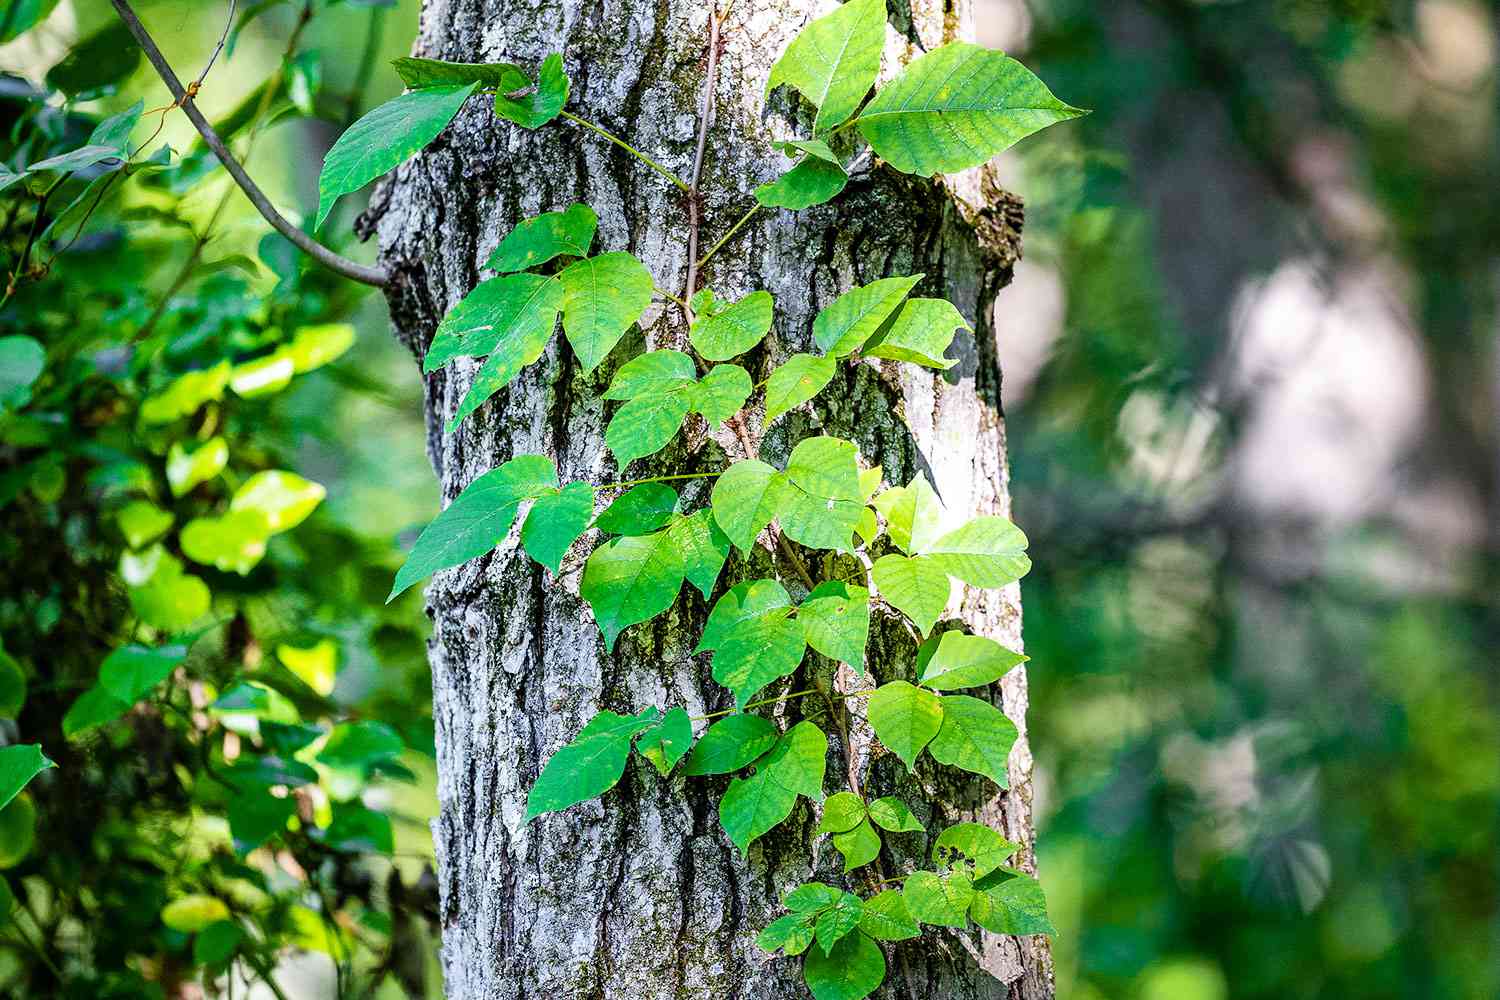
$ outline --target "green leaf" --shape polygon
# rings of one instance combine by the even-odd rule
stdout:
[[[275,650],[276,656],[290,672],[315,692],[327,698],[335,687],[340,645],[332,639],[323,639],[307,647],[299,647],[288,644],[278,644]]]
[[[520,223],[501,242],[487,260],[485,266],[500,273],[523,271],[543,264],[559,256],[586,257],[596,234],[598,218],[593,209],[586,204],[576,203],[565,210],[545,213]]]
[[[946,299],[915,298],[908,301],[892,323],[882,329],[866,343],[864,353],[868,356],[908,362],[945,371],[957,364],[959,359],[944,357],[958,329],[972,329],[957,308]]]
[[[711,505],[715,520],[734,544],[747,555],[754,545],[756,537],[774,518],[788,487],[785,476],[773,467],[756,459],[747,459],[732,464],[716,481],[711,494]]]
[[[756,291],[735,303],[713,313],[699,316],[690,329],[689,338],[694,349],[707,361],[726,361],[746,352],[760,342],[771,329],[774,316],[774,299],[768,291]]]
[[[676,519],[667,528],[681,556],[683,570],[687,579],[707,600],[715,587],[720,573],[730,551],[730,542],[714,522],[710,511],[705,507],[690,515]]]
[[[120,700],[101,687],[96,686],[87,690],[74,701],[65,714],[62,721],[62,730],[65,738],[71,738],[117,719],[130,710],[131,704]]]
[[[871,802],[869,806],[869,814],[872,821],[883,829],[893,832],[924,832],[925,828],[903,801],[894,797],[882,797]]]
[[[822,436],[802,440],[793,450],[785,473],[789,488],[783,492],[778,518],[784,533],[794,541],[809,547],[846,551],[852,548],[852,536],[862,508],[856,447],[851,443],[834,437]]]
[[[793,355],[771,373],[766,384],[766,407],[765,424],[769,425],[776,418],[815,397],[831,380],[835,372],[835,361],[832,357],[801,353]]]
[[[227,443],[222,437],[215,437],[198,446],[192,453],[187,452],[180,442],[173,444],[169,450],[166,466],[166,477],[173,496],[180,497],[191,491],[194,487],[219,475],[227,465],[229,455]]]
[[[167,678],[186,657],[187,647],[180,645],[151,648],[139,645],[127,645],[111,652],[100,665],[99,685],[122,702],[133,703]]]
[[[225,962],[235,953],[244,937],[244,932],[237,924],[229,920],[222,920],[209,925],[199,932],[194,940],[193,953],[193,962],[198,965],[214,965]]]
[[[851,830],[832,836],[832,843],[844,858],[844,872],[847,873],[873,861],[878,857],[882,844],[880,837],[868,820],[863,820]]]
[[[340,724],[334,727],[327,741],[317,755],[319,762],[331,768],[353,770],[366,770],[379,763],[396,759],[406,749],[398,733],[388,724],[374,720],[362,720]]]
[[[865,588],[836,581],[825,581],[810,592],[799,607],[798,614],[808,645],[821,654],[848,664],[858,672],[863,673],[864,654],[869,628],[869,592]]]
[[[821,797],[827,750],[826,736],[812,723],[804,721],[797,724],[779,739],[774,749],[756,765],[755,775],[734,779],[718,807],[721,824],[732,841],[743,853],[747,853],[750,843],[786,819],[794,808],[798,793],[814,800]]]
[[[33,337],[17,336],[0,337],[0,408],[21,408],[31,399],[31,387],[44,370],[46,357],[44,348]]]
[[[852,933],[842,938],[826,956],[816,949],[807,952],[804,962],[804,978],[815,1000],[862,1000],[876,990],[885,979],[886,967],[884,956],[876,943],[863,933]]]
[[[0,929],[9,923],[15,903],[14,893],[6,879],[0,877]],[[811,928],[809,928],[807,937],[809,944],[811,940]],[[805,943],[802,947],[805,951]]]
[[[999,868],[1021,845],[1009,841],[996,831],[982,824],[968,822],[951,825],[938,836],[932,851],[932,859],[948,867],[957,866],[960,857],[972,863],[972,877],[979,878]]]
[[[917,475],[908,486],[891,488],[880,493],[873,501],[875,507],[886,520],[892,542],[907,553],[919,553],[942,537],[943,505],[923,475]]]
[[[737,708],[743,709],[746,703],[766,685],[795,671],[803,659],[805,644],[800,625],[789,617],[788,608],[775,608],[737,622],[725,632],[712,661],[712,674],[715,680],[735,693]]]
[[[540,357],[552,335],[564,298],[564,286],[554,278],[531,274],[509,274],[483,281],[447,313],[440,323],[423,361],[423,372],[431,373],[457,357],[500,354],[507,358],[511,376]]]
[[[5,746],[0,749],[0,810],[7,806],[37,774],[56,765],[44,755],[39,744]]]
[[[617,252],[575,262],[556,275],[566,290],[563,305],[563,328],[570,344],[579,358],[584,374],[590,372],[600,364],[632,324],[636,322],[650,305],[654,291],[654,282],[650,273],[640,261],[628,253]]]
[[[999,679],[1015,666],[1026,661],[1028,657],[1012,651],[993,640],[956,631],[948,631],[928,639],[919,650],[916,664],[919,683],[935,690],[944,691],[987,685]]]
[[[842,164],[841,158],[821,139],[807,139],[803,140],[789,140],[773,142],[773,147],[779,151],[791,155],[800,152],[807,153],[831,163]]]
[[[981,165],[1016,142],[1044,128],[1087,113],[1059,101],[1038,78],[1018,62],[997,51],[955,41],[932,51],[909,64],[899,77],[882,88],[857,119],[859,129],[880,157],[898,170],[922,176],[956,172]]]
[[[857,896],[844,891],[831,906],[817,917],[815,928],[815,939],[825,954],[829,953],[837,942],[857,928],[863,909],[863,903]]]
[[[315,229],[321,228],[336,201],[342,196],[359,190],[371,181],[397,166],[434,140],[450,123],[467,99],[480,86],[477,80],[464,85],[433,86],[407,93],[377,107],[362,117],[343,133],[325,157],[319,180],[319,201]]]
[[[495,114],[526,129],[535,129],[557,117],[567,103],[570,89],[570,81],[564,69],[561,54],[554,53],[546,57],[541,66],[535,91],[514,98],[504,90],[495,97]]]
[[[974,519],[925,548],[922,553],[941,567],[944,572],[976,587],[997,588],[1018,580],[1029,571],[1031,564],[1025,552],[1028,543],[1024,534],[1010,520],[997,516],[985,516]]]
[[[878,738],[912,770],[917,756],[938,733],[943,723],[943,709],[937,695],[902,681],[893,681],[881,686],[868,699],[868,716]]]
[[[534,455],[522,455],[477,478],[464,489],[456,500],[436,517],[422,533],[396,576],[388,602],[418,581],[440,570],[462,564],[495,548],[509,533],[520,504],[525,500],[538,498],[556,489],[558,485],[555,468],[550,458]]]
[[[607,650],[612,648],[620,632],[631,625],[648,620],[672,605],[685,577],[683,558],[669,532],[661,531],[650,535],[621,537],[609,540],[595,549],[586,563],[580,593],[591,606],[596,620],[605,638]]]
[[[803,914],[815,914],[827,908],[840,898],[843,890],[818,882],[809,882],[800,885],[785,896],[782,901],[783,906],[795,912]]]
[[[452,86],[478,82],[481,87],[509,91],[518,90],[530,86],[529,77],[517,66],[507,63],[461,63],[414,57],[403,57],[392,60],[392,65],[407,88],[415,90],[429,87]]]
[[[929,751],[937,762],[989,777],[1002,788],[1008,788],[1008,756],[1019,734],[1016,727],[1002,711],[986,701],[963,695],[943,695],[941,699],[943,715],[942,728],[929,746]]]
[[[1008,935],[1057,934],[1056,930],[1047,915],[1045,895],[1039,881],[1020,873],[1011,873],[1011,878],[976,894],[969,911],[977,924],[994,933]]]
[[[716,603],[710,614],[695,652],[713,651],[719,648],[732,627],[745,620],[777,608],[790,608],[791,604],[789,594],[778,581],[769,578],[741,582],[724,594]]]
[[[637,748],[653,765],[662,776],[666,776],[676,764],[689,750],[693,743],[690,717],[683,708],[675,707],[667,712],[659,723],[641,735],[637,743]]]
[[[902,891],[903,899],[911,916],[922,923],[959,928],[966,928],[968,909],[975,893],[970,877],[960,870],[941,875],[928,871],[916,871],[906,879]]]
[[[296,799],[290,796],[277,797],[262,789],[243,789],[228,800],[227,814],[234,851],[242,857],[284,832],[289,821],[296,814]]]
[[[670,523],[680,497],[672,488],[660,483],[644,483],[631,489],[617,498],[601,513],[595,522],[595,527],[607,533],[632,536],[649,534]]]
[[[860,349],[880,328],[901,304],[908,294],[926,275],[884,278],[863,286],[858,286],[843,294],[818,314],[814,321],[813,336],[819,348],[835,357],[843,357]]]
[[[141,60],[141,52],[126,24],[116,18],[88,36],[75,42],[64,58],[49,69],[45,78],[48,87],[60,91],[75,100],[107,95],[114,92],[118,84],[135,71]]]
[[[900,890],[890,888],[865,901],[859,928],[861,932],[875,939],[894,941],[906,940],[919,936],[922,931],[911,915]]]
[[[355,328],[349,323],[332,323],[306,326],[298,329],[289,344],[284,345],[281,351],[292,360],[294,373],[301,374],[315,370],[339,358],[353,346],[356,338]]]
[[[926,557],[911,557],[889,554],[876,561],[871,571],[871,576],[881,596],[894,607],[906,614],[924,635],[928,633],[946,609],[950,595],[951,585],[947,575],[935,561]]]
[[[210,368],[185,373],[174,380],[163,389],[142,401],[139,412],[141,421],[146,424],[164,424],[192,414],[205,403],[221,399],[232,372],[230,361],[224,360]]]
[[[193,519],[184,525],[178,537],[183,553],[195,562],[212,566],[222,571],[246,575],[259,563],[265,554],[270,531],[264,516],[256,511],[227,513],[222,517]]]
[[[286,724],[296,724],[299,720],[299,715],[294,704],[278,691],[257,682],[241,680],[232,685],[211,704],[210,711],[220,717],[238,715]]]
[[[138,549],[160,537],[174,523],[174,517],[170,512],[164,511],[147,501],[137,500],[126,505],[116,513],[116,520],[128,546],[133,549]]]
[[[0,18],[0,44],[7,43],[29,30],[34,25],[45,18],[58,5],[58,0],[10,0]]]
[[[294,473],[281,470],[266,470],[254,474],[236,490],[230,504],[230,511],[234,513],[254,512],[263,516],[270,532],[278,533],[290,530],[305,520],[326,496],[326,488]]]
[[[0,718],[17,718],[26,701],[28,683],[26,674],[18,662],[0,647]]]
[[[753,192],[757,202],[764,207],[799,211],[829,202],[840,194],[848,184],[848,176],[841,165],[810,155],[804,158],[776,180],[758,186]]]
[[[390,818],[385,815],[355,803],[334,803],[332,821],[321,834],[322,844],[332,850],[351,853],[390,855],[394,849],[394,841]]]
[[[615,455],[618,468],[623,471],[635,459],[651,455],[667,445],[675,435],[690,410],[690,401],[687,393],[676,391],[643,395],[629,401],[618,409],[606,428],[606,444]]]
[[[850,0],[831,13],[808,24],[791,43],[773,67],[766,88],[767,95],[782,84],[790,84],[818,109],[813,131],[820,134],[843,123],[856,111],[877,78],[885,39],[886,0]]]
[[[714,366],[694,387],[687,389],[692,409],[701,414],[712,426],[721,424],[741,409],[754,388],[749,375],[740,365],[723,364]]]
[[[620,367],[615,374],[603,398],[611,400],[629,400],[642,396],[673,392],[692,384],[696,378],[696,367],[690,356],[677,350],[653,350],[638,356]]]
[[[649,707],[635,716],[622,716],[604,709],[595,715],[573,741],[560,749],[549,759],[528,795],[525,822],[547,812],[557,811],[602,794],[615,785],[623,774],[633,738],[659,721],[657,708]]]
[[[535,500],[523,524],[521,538],[523,547],[531,558],[558,575],[564,555],[587,528],[593,517],[595,494],[591,483],[573,481],[557,492],[543,495]]]
[[[165,925],[173,930],[188,934],[200,932],[212,924],[229,919],[230,911],[224,902],[212,896],[196,894],[180,897],[167,904],[161,911],[160,918]]]
[[[843,791],[829,797],[825,802],[819,824],[814,832],[814,836],[830,833],[842,833],[853,829],[866,818],[866,810],[863,800],[852,792]]]
[[[714,723],[693,748],[685,768],[685,775],[696,776],[731,773],[749,765],[776,745],[778,734],[774,724],[759,716],[738,714],[728,716]]]
[[[813,927],[808,918],[801,914],[788,914],[776,920],[760,933],[757,939],[756,946],[769,953],[784,949],[786,955],[793,956],[800,954],[812,943],[814,936]]]
[[[121,558],[121,575],[126,582],[132,610],[144,623],[168,632],[180,632],[190,627],[209,610],[211,596],[207,587],[200,578],[185,573],[181,562],[157,544],[139,553],[124,553]]]

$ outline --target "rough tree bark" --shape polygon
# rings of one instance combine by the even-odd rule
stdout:
[[[752,945],[785,890],[811,875],[840,881],[826,841],[807,854],[815,814],[804,805],[742,858],[720,829],[715,810],[724,782],[663,780],[633,761],[618,789],[598,800],[523,826],[524,798],[542,763],[597,710],[679,705],[698,715],[733,703],[709,677],[707,658],[690,655],[708,606],[687,589],[669,614],[627,631],[610,656],[578,590],[585,545],[566,560],[559,580],[523,557],[514,535],[489,556],[435,578],[428,595],[442,813],[436,825],[448,996],[465,1000],[519,997],[778,1000],[806,995],[796,960],[769,960]],[[865,166],[838,202],[802,213],[764,212],[708,267],[703,282],[734,298],[763,287],[777,297],[777,328],[746,364],[757,380],[789,353],[810,349],[813,315],[849,287],[893,273],[927,273],[921,293],[949,296],[977,328],[954,343],[962,362],[944,376],[888,363],[849,366],[813,405],[779,420],[762,441],[758,414],[740,435],[693,425],[652,464],[652,472],[717,470],[755,446],[774,462],[815,427],[852,439],[894,484],[927,472],[949,507],[965,515],[1008,512],[1007,471],[991,308],[1019,253],[1020,205],[978,173],[939,184]],[[518,219],[586,200],[601,216],[599,249],[635,252],[665,288],[679,291],[687,275],[687,208],[681,192],[622,151],[561,120],[531,134],[498,121],[475,99],[438,143],[406,165],[378,193],[363,226],[379,234],[382,260],[398,277],[389,299],[397,334],[420,357],[440,316],[480,281],[479,264]],[[414,54],[460,61],[510,60],[534,67],[547,52],[563,51],[573,80],[571,110],[599,122],[686,177],[693,158],[706,65],[709,5],[705,0],[426,0]],[[681,346],[686,332],[677,306],[659,303],[599,371],[585,377],[559,336],[545,356],[450,436],[441,432],[478,366],[470,362],[428,378],[426,392],[430,456],[449,500],[476,476],[519,453],[552,455],[564,481],[625,479],[602,443],[607,410],[600,396],[615,366],[644,347]],[[760,96],[772,62],[818,7],[798,0],[737,0],[725,28],[703,183],[705,244],[711,244],[751,204],[750,189],[786,168],[770,139],[810,133],[811,113],[781,93],[763,116]],[[873,756],[856,707],[848,749],[830,725],[829,792],[839,789],[849,766],[876,794],[905,793],[934,829],[976,815],[1028,845],[1022,863],[1031,866],[1030,752],[1024,738],[1026,680],[1018,668],[993,693],[1024,733],[1011,758],[1011,792],[924,766],[912,780],[891,755]],[[1045,939],[929,934],[887,951],[892,967],[882,998],[1045,998],[1054,993]],[[894,0],[886,67],[967,32],[971,15],[961,0]],[[949,610],[984,634],[1020,645],[1019,588],[1001,591],[969,591]],[[914,642],[889,619],[874,627],[870,660],[881,679],[910,673]],[[919,835],[888,836],[888,872],[927,849]],[[760,552],[751,568],[732,557],[722,581],[773,571],[771,555]],[[829,678],[831,665],[811,655],[804,670]],[[683,491],[692,507],[707,501],[702,484]],[[843,667],[842,688],[868,685]],[[796,597],[796,576],[780,567]]]

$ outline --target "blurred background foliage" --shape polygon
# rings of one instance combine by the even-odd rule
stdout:
[[[1042,875],[1060,933],[1055,941],[1060,997],[1182,1000],[1500,996],[1500,213],[1496,10],[1473,0],[980,0],[977,28],[1094,115],[1008,153],[1000,169],[1027,203],[1026,258],[997,305],[1017,521],[1031,534],[1037,567],[1024,583]],[[435,806],[421,597],[381,603],[407,531],[436,510],[414,367],[388,335],[380,299],[304,266],[205,158],[163,87],[121,39],[104,0],[8,0],[0,5],[0,249],[16,287],[0,311],[0,333],[46,344],[46,366],[0,416],[0,677],[24,682],[4,739],[39,743],[59,763],[0,815],[0,867],[18,902],[0,939],[0,992],[23,996],[193,996],[276,980],[287,996],[438,996],[428,818]],[[384,63],[410,47],[417,3],[276,0],[241,4],[238,28],[198,99],[212,121],[231,122],[252,173],[295,219],[310,210],[320,154],[348,120],[399,89]],[[165,685],[114,720],[64,738],[65,719],[122,641],[169,641],[185,630],[141,621],[120,571],[158,544],[210,590],[209,626]],[[190,519],[220,516],[249,476],[278,468],[323,485],[327,498],[242,574],[194,561],[180,535]],[[275,357],[303,332],[349,322],[358,333],[348,351],[268,394],[224,392],[187,416],[155,422],[150,404],[184,372]],[[313,767],[293,815],[258,848],[234,840],[231,782],[269,760]],[[137,6],[183,77],[196,75],[224,29],[216,6],[158,0]],[[142,101],[134,163],[16,173],[88,144],[99,122]],[[174,443],[190,452],[222,437],[230,457],[223,471],[175,496],[167,473]],[[203,894],[227,901],[241,936],[206,948],[194,914],[163,908]],[[135,501],[173,514],[161,541],[131,545],[118,514]],[[336,727],[384,724],[374,757],[326,751]],[[363,261],[347,206],[322,235]],[[154,172],[148,158],[165,142],[178,156]]]

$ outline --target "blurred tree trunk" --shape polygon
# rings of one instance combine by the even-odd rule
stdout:
[[[468,1000],[518,997],[779,1000],[806,995],[797,960],[767,960],[752,941],[778,911],[778,896],[809,874],[838,879],[826,842],[808,864],[814,815],[804,806],[742,859],[719,828],[715,807],[724,782],[659,778],[633,761],[618,789],[602,799],[523,826],[524,798],[542,763],[597,710],[681,704],[697,715],[731,703],[691,652],[708,606],[687,589],[672,612],[625,634],[610,656],[578,590],[583,550],[569,556],[559,580],[525,558],[513,536],[491,555],[437,577],[428,592],[441,811],[436,827],[448,996]],[[810,348],[812,316],[844,289],[888,274],[926,272],[923,294],[947,294],[978,329],[955,342],[963,361],[945,376],[866,364],[836,378],[814,409],[782,418],[763,442],[692,425],[657,458],[652,471],[716,470],[754,445],[775,461],[813,424],[853,440],[893,483],[927,472],[949,506],[967,514],[1009,511],[991,304],[1019,252],[1020,204],[977,174],[941,185],[865,168],[837,204],[802,213],[764,212],[708,268],[702,281],[735,298],[762,286],[777,296],[777,331],[746,365],[757,380],[789,353]],[[476,99],[444,137],[381,188],[363,225],[379,232],[383,261],[399,277],[389,299],[397,334],[420,357],[440,317],[481,279],[479,264],[517,220],[580,200],[600,214],[599,250],[631,250],[665,288],[680,290],[687,268],[687,206],[680,192],[620,150],[562,120],[531,134],[499,121]],[[686,176],[690,173],[707,58],[707,2],[693,0],[427,0],[414,53],[456,61],[508,60],[534,67],[548,52],[563,51],[573,82],[570,110],[602,124]],[[478,366],[469,362],[430,377],[425,388],[430,455],[448,500],[479,474],[522,452],[552,455],[563,479],[623,479],[602,443],[607,410],[600,396],[615,365],[644,348],[635,333],[598,372],[584,377],[559,336],[546,355],[450,436],[441,432]],[[785,167],[769,140],[809,130],[810,115],[779,94],[763,118],[760,97],[771,63],[809,16],[803,2],[738,0],[726,26],[703,181],[706,245],[711,245],[752,202],[749,191]],[[889,950],[890,975],[880,995],[904,1000],[1051,997],[1051,970],[1045,939],[929,934]],[[919,768],[919,787],[890,756],[870,760],[867,730],[856,716],[848,749],[831,724],[830,792],[851,765],[868,787],[907,794],[932,829],[978,815],[1029,846],[1023,863],[1031,865],[1030,752],[1023,736],[1011,759],[1011,792],[993,797],[993,786]],[[969,15],[963,3],[897,0],[889,52],[915,53],[965,33]],[[958,612],[979,631],[1020,645],[1019,588],[996,592],[968,592]],[[894,656],[884,673],[910,669],[913,645],[892,623],[875,623],[871,661]],[[650,346],[680,346],[686,333],[676,306],[656,306],[642,320]],[[1024,733],[1026,677],[1018,668],[995,691]],[[699,506],[707,491],[686,489],[684,500]],[[731,559],[726,579],[753,571]]]

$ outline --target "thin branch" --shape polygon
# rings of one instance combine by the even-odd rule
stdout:
[[[233,27],[237,5],[237,0],[229,0],[228,9],[224,30],[216,46],[202,71],[190,87],[191,93],[196,93],[213,67],[218,57],[223,51]]]
[[[386,270],[365,266],[345,258],[316,241],[280,214],[227,148],[212,126],[202,114],[127,0],[111,0],[112,5],[184,112],[227,171],[262,216],[279,232],[305,253],[334,272],[358,282],[377,287],[389,285],[390,278]]]
[[[658,483],[683,480],[713,478],[720,476],[721,472],[707,473],[677,474],[660,476],[602,484],[594,488],[598,490],[615,489],[650,483]]]
[[[762,206],[758,202],[701,258],[697,262],[697,268],[701,269],[755,216]]]
[[[718,10],[716,0],[709,14],[709,32],[707,64],[695,154],[689,182],[688,197],[689,219],[688,271],[682,298],[690,303],[695,293],[698,276],[698,250],[700,234],[702,206],[700,184],[717,82],[720,33],[727,10],[721,15]],[[684,307],[684,316],[690,326],[695,320],[691,307]]]
[[[633,155],[685,192],[690,190],[689,185],[672,171],[610,132],[587,120],[564,110],[559,115],[564,118],[592,131]]]

